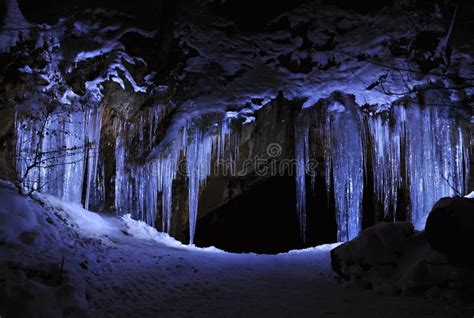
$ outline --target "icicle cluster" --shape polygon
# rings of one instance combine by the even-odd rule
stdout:
[[[295,149],[296,171],[296,185],[297,191],[296,204],[300,229],[300,233],[304,242],[306,239],[306,177],[309,160],[309,122],[306,114],[300,113],[297,117],[295,127]]]
[[[157,183],[153,181],[157,178],[157,174],[150,170],[151,168],[133,161],[130,152],[133,147],[136,153],[141,154],[152,147],[155,141],[154,133],[160,122],[163,114],[163,108],[159,105],[147,109],[142,113],[136,122],[130,122],[124,121],[119,118],[115,118],[114,124],[115,142],[115,209],[120,214],[131,213],[134,218],[145,221],[149,224],[154,224],[158,204],[157,201]],[[145,135],[146,129],[148,133]]]
[[[145,109],[137,120],[129,122],[116,117],[113,123],[113,129],[115,140],[115,189],[114,198],[115,210],[120,214],[131,213],[133,217],[154,226],[156,220],[161,198],[161,215],[163,231],[170,233],[172,217],[172,197],[173,182],[181,172],[188,180],[190,244],[193,243],[197,218],[200,188],[211,173],[211,165],[213,158],[223,158],[225,153],[229,153],[229,159],[234,160],[238,157],[238,146],[231,148],[230,122],[232,118],[224,118],[222,122],[203,129],[190,121],[179,131],[178,135],[156,159],[146,163],[137,162],[137,154],[142,154],[154,147],[156,141],[155,132],[163,116],[163,107],[158,106]],[[91,202],[97,206],[105,201],[104,164],[99,155],[102,114],[102,108],[88,107],[84,109],[64,106],[60,110],[47,113],[47,109],[42,109],[33,114],[29,112],[17,112],[16,125],[17,146],[16,161],[18,176],[25,191],[39,191],[55,195],[67,201],[81,203],[87,209]]]
[[[117,138],[116,147],[116,197],[116,208],[119,213],[132,213],[133,217],[153,225],[157,217],[160,193],[162,207],[161,212],[162,230],[167,233],[171,232],[173,193],[173,183],[179,173],[188,178],[189,227],[190,239],[190,244],[193,243],[197,219],[200,189],[212,171],[211,166],[213,158],[222,158],[230,135],[229,120],[224,119],[220,126],[220,130],[216,130],[214,125],[205,130],[190,122],[181,129],[176,137],[156,159],[143,165],[129,164],[126,142],[123,137]],[[127,136],[123,128],[115,128],[120,136]],[[160,122],[157,118],[152,122]]]
[[[358,109],[350,108],[337,102],[333,102],[322,109],[312,109],[313,121],[307,119],[308,114],[300,114],[296,124],[296,150],[295,154],[297,166],[296,176],[297,194],[297,208],[303,233],[305,229],[306,209],[306,195],[305,168],[311,148],[308,128],[312,124],[318,127],[319,134],[313,137],[322,141],[324,157],[327,189],[334,192],[338,230],[338,240],[344,241],[354,238],[361,229],[362,204],[365,180],[364,176],[372,174],[376,199],[383,207],[384,218],[388,217],[390,210],[394,218],[397,207],[399,190],[404,187],[408,189],[409,201],[408,212],[412,222],[418,230],[423,228],[431,207],[441,197],[464,194],[467,190],[469,177],[469,132],[466,120],[459,116],[454,116],[449,113],[449,107],[440,107],[396,106],[384,113],[367,115]]]
[[[333,101],[316,109],[306,109],[297,115],[295,127],[295,143],[297,208],[302,239],[306,239],[306,204],[308,167],[316,146],[321,145],[324,158],[326,187],[335,200],[338,240],[342,241],[354,238],[361,229],[363,195],[368,175],[372,178],[375,198],[383,209],[383,218],[394,217],[400,189],[407,188],[409,197],[408,215],[417,228],[422,228],[431,207],[440,197],[466,193],[469,173],[469,131],[467,123],[461,116],[451,116],[448,107],[393,106],[390,110],[375,114],[363,112],[354,104]],[[170,233],[173,215],[173,183],[181,173],[188,181],[189,229],[191,245],[195,236],[200,190],[211,173],[213,160],[229,159],[235,163],[239,155],[239,135],[231,132],[231,116],[205,128],[190,120],[180,129],[172,142],[166,145],[154,160],[146,162],[145,158],[139,159],[157,144],[155,133],[163,117],[163,108],[158,106],[147,108],[133,123],[115,118],[113,126],[115,142],[115,210],[120,214],[131,213],[133,217],[154,226],[161,205],[162,230]],[[18,177],[25,191],[37,190],[58,196],[67,201],[82,203],[86,208],[104,201],[105,194],[103,154],[99,153],[102,119],[102,108],[90,107],[83,108],[69,105],[54,111],[39,109],[35,112],[17,112],[16,125],[17,142],[16,161]]]
[[[360,123],[358,116],[352,109],[348,109],[343,105],[336,101],[329,105],[324,113],[322,134],[324,139],[325,169],[326,187],[334,192],[336,211],[336,217],[338,226],[337,237],[339,241],[345,240],[357,236],[361,226],[361,218],[362,198],[364,186],[363,171],[364,173],[364,164],[362,138]]]
[[[406,172],[409,185],[409,190],[411,205],[411,219],[416,228],[423,229],[429,212],[436,201],[442,197],[458,195],[463,195],[468,191],[469,169],[469,131],[465,122],[453,118],[449,113],[449,107],[428,107],[424,108],[412,107],[405,110],[399,108],[401,112],[405,111],[406,115],[400,114],[401,118],[405,119],[406,141]]]
[[[84,110],[70,106],[60,111],[49,111],[45,109],[39,109],[33,115],[21,112],[17,113],[16,123],[16,162],[18,177],[25,192],[40,191],[52,194],[71,202],[83,203],[88,208],[91,191],[95,184],[97,169],[101,121],[101,108],[88,108]]]
[[[385,118],[381,115],[368,116],[366,117],[368,129],[368,137],[371,143],[369,147],[368,143],[366,147],[372,149],[368,154],[367,160],[371,160],[372,166],[372,174],[374,182],[374,193],[378,201],[383,207],[383,212],[385,217],[389,216],[390,209],[396,212],[397,206],[398,191],[402,185],[403,175],[402,169],[401,152],[403,142],[405,117],[404,116],[403,108],[396,108],[397,114],[393,117],[397,119],[394,120],[389,117]]]

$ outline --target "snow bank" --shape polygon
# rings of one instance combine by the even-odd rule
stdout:
[[[30,203],[22,196],[16,193],[11,189],[0,189],[0,241],[9,243],[20,242],[22,234],[38,230],[39,226],[38,221],[32,210]],[[16,217],[11,217],[13,213]]]
[[[65,267],[60,264],[70,238],[63,232],[64,228],[60,219],[33,199],[19,194],[15,188],[4,182],[0,182],[0,282],[0,316],[17,317],[85,317],[88,306],[86,298],[86,288],[82,277],[72,268],[72,262]]]
[[[281,253],[278,255],[287,254],[302,254],[309,253],[313,252],[330,251],[335,248],[344,243],[342,242],[336,242],[338,243],[325,244],[314,247],[307,248],[303,249],[291,250],[286,253]]]
[[[38,194],[35,196],[53,209],[60,209],[63,216],[69,225],[82,236],[103,240],[106,242],[112,242],[124,244],[130,243],[135,244],[140,242],[136,240],[151,241],[159,245],[169,247],[190,250],[213,252],[224,252],[214,247],[202,248],[191,245],[186,245],[166,234],[158,231],[144,222],[132,219],[130,214],[120,216],[115,216],[92,212],[84,209],[81,205],[64,201],[52,195]]]
[[[0,242],[15,245],[38,246],[49,242],[58,240],[58,234],[51,223],[51,218],[40,211],[41,207],[36,204],[26,196],[20,195],[16,189],[10,184],[1,181],[0,186]]]

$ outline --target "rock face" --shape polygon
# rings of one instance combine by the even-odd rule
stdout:
[[[412,225],[408,223],[397,222],[393,223],[382,223],[362,231],[358,237],[351,241],[339,246],[331,251],[331,257],[333,269],[346,284],[364,289],[372,289],[378,292],[394,295],[399,294],[424,294],[430,296],[454,296],[459,299],[471,292],[474,285],[474,271],[466,267],[460,267],[451,263],[447,255],[433,249],[430,245],[424,232],[415,232]]]
[[[14,107],[5,103],[5,108],[0,107],[1,114],[0,119],[0,179],[11,179],[15,175],[14,170],[15,165],[12,159],[11,155],[14,148],[14,138],[12,137],[14,133],[14,118],[15,116]]]
[[[466,198],[450,198],[446,197],[439,200],[434,206],[427,220],[425,230],[427,238],[432,248],[448,255],[451,261],[455,263],[474,265],[474,255],[466,251],[465,247],[474,245],[474,200]]]

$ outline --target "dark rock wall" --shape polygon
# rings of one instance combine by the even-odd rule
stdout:
[[[301,107],[301,103],[294,101],[289,101],[280,96],[257,112],[255,122],[241,126],[237,124],[233,133],[234,142],[226,150],[227,156],[238,148],[239,158],[235,165],[235,169],[215,170],[208,179],[205,186],[201,187],[198,218],[205,218],[209,214],[215,213],[230,201],[249,191],[260,182],[272,176],[271,171],[272,167],[278,167],[282,161],[294,159],[294,117],[296,112]],[[174,188],[182,194],[177,197],[174,206],[180,208],[173,208],[177,215],[173,217],[178,221],[174,226],[172,235],[180,239],[186,238],[188,234],[187,219],[187,192],[186,183],[186,178],[182,178],[176,182]],[[276,153],[269,154],[269,145],[275,146]],[[290,174],[282,170],[281,177]]]

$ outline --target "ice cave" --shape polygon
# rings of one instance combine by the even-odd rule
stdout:
[[[474,313],[474,257],[468,251],[474,239],[474,4],[460,0],[300,0],[296,1],[200,0],[113,1],[109,0],[1,0],[0,13],[0,318],[21,317],[396,317],[472,317]]]

